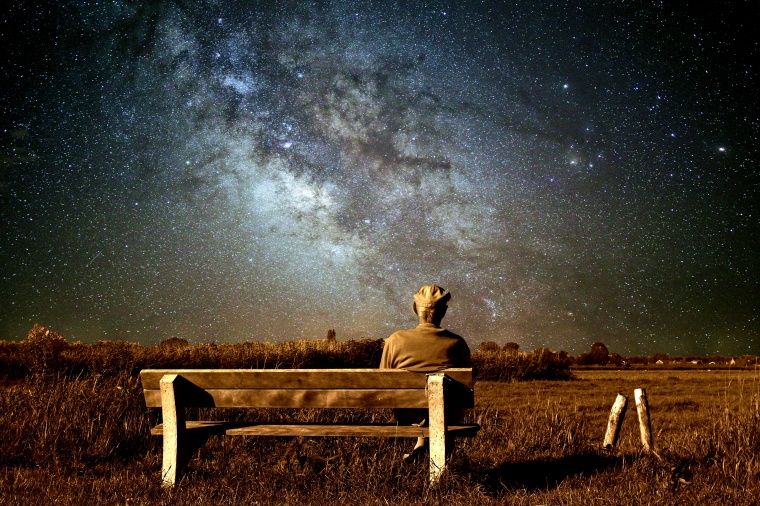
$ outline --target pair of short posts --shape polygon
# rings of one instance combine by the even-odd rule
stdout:
[[[647,398],[645,389],[634,389],[634,395],[638,416],[641,441],[644,451],[648,453],[653,451],[653,443],[650,417]],[[612,407],[603,444],[604,449],[611,449],[616,446],[620,431],[624,418],[629,398],[619,393]]]

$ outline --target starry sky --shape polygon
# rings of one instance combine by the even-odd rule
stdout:
[[[394,330],[416,325],[410,298],[422,284],[437,283],[453,293],[444,325],[465,337],[473,349],[483,341],[516,342],[524,349],[546,347],[578,354],[599,340],[620,354],[760,354],[758,114],[758,6],[731,0],[711,10],[669,1],[416,2],[412,1],[82,1],[32,2],[12,0],[0,8],[0,218],[0,340],[21,340],[35,322],[50,327],[71,341],[128,340],[150,345],[173,336],[196,342],[275,341],[322,337],[335,328],[338,339],[387,337]]]

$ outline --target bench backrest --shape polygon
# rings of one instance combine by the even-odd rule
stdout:
[[[160,381],[166,375],[177,375],[182,378],[177,393],[179,405],[190,407],[308,408],[427,408],[427,374],[398,370],[360,369],[300,369],[296,370],[232,369],[201,370],[197,369],[147,369],[140,372],[147,407],[161,407]],[[444,383],[447,406],[469,408],[474,407],[472,368],[442,370],[450,380]]]

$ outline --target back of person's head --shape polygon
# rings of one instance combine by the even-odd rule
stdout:
[[[435,307],[439,305],[446,305],[451,295],[443,288],[434,284],[422,286],[414,296],[414,302],[417,307]]]
[[[434,284],[422,286],[415,295],[412,305],[412,308],[415,314],[435,323],[439,323],[445,314],[451,294],[441,287]]]

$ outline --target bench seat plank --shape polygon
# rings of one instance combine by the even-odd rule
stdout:
[[[240,389],[230,390],[210,389],[195,392],[192,388],[189,392],[180,392],[178,396],[182,405],[186,407],[216,407],[231,408],[235,407],[260,408],[387,408],[402,407],[427,408],[427,396],[424,389],[377,390],[349,389],[340,390],[288,389]],[[144,390],[147,407],[161,407],[161,390]]]
[[[209,435],[268,436],[345,436],[368,437],[428,437],[429,431],[428,427],[401,426],[394,424],[363,425],[345,424],[261,424],[246,422],[203,421],[188,421],[186,425],[188,433],[199,432]],[[475,424],[463,424],[448,427],[447,431],[450,435],[460,437],[474,437],[480,427]],[[151,435],[163,435],[163,423],[151,428]]]
[[[158,390],[160,379],[167,374],[177,374],[200,388],[229,389],[288,389],[319,388],[330,389],[351,387],[361,389],[382,388],[405,389],[425,389],[427,380],[425,373],[411,373],[401,370],[357,369],[198,369],[144,369],[140,374],[144,389]],[[473,388],[472,369],[445,369],[446,375],[469,388]]]

